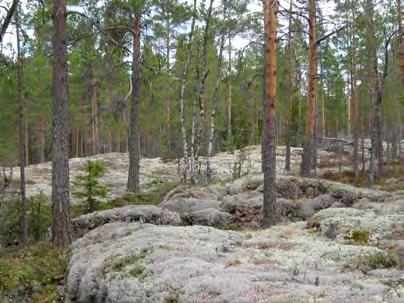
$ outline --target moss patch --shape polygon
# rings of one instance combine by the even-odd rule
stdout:
[[[0,302],[28,302],[39,303],[64,302],[57,290],[58,285],[63,284],[67,262],[67,252],[55,248],[48,244],[41,243],[36,245],[17,250],[9,251],[4,251],[0,253]]]
[[[131,205],[158,205],[162,201],[164,197],[167,193],[179,184],[173,183],[162,183],[151,190],[144,192],[137,193],[131,194],[127,194],[121,197],[113,199],[109,201],[105,202],[99,204],[98,210],[105,210]],[[72,208],[72,217],[76,217],[81,215],[85,213],[85,210],[82,205],[77,205]]]
[[[132,276],[139,278],[140,281],[147,275],[145,267],[140,263],[152,252],[152,248],[143,248],[138,254],[118,259],[114,257],[109,260],[105,262],[102,268],[102,273],[104,278],[108,272],[112,271],[116,272],[120,272],[124,270],[127,266],[132,266],[129,272]]]
[[[350,244],[359,245],[366,245],[369,243],[370,239],[370,233],[366,231],[362,230],[352,230],[345,236],[345,240],[346,238]]]
[[[359,269],[363,271],[366,271],[374,269],[384,268],[388,268],[396,266],[399,264],[399,259],[397,255],[393,253],[387,252],[378,252],[373,254],[359,257],[356,264]]]

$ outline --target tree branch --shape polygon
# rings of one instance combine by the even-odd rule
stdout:
[[[321,45],[319,44],[333,35],[338,33],[342,31],[348,27],[351,23],[348,23],[339,28],[333,31],[332,31],[324,36],[318,39],[316,42],[317,45]]]
[[[10,8],[7,13],[6,17],[0,29],[0,43],[2,43],[3,39],[4,36],[9,25],[16,10],[18,4],[18,0],[13,0],[13,2]]]

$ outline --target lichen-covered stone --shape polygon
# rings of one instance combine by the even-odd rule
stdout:
[[[348,302],[382,302],[399,303],[403,294],[402,290],[392,292],[392,286],[386,285],[380,275],[374,274],[370,276],[354,270],[347,270],[347,265],[351,264],[360,257],[380,252],[376,247],[347,245],[329,240],[307,231],[304,223],[295,223],[255,232],[238,232],[219,230],[202,226],[177,227],[134,223],[110,223],[91,231],[72,245],[72,255],[69,265],[67,279],[68,296],[71,303],[106,302],[116,303],[139,302],[147,303],[162,302],[171,298],[183,303],[229,302],[320,302],[318,301],[339,303]],[[392,285],[398,282],[402,274],[388,275]]]
[[[178,225],[183,224],[179,214],[174,212],[169,211],[156,206],[142,205],[132,205],[129,206],[94,212],[92,213],[80,216],[72,220],[73,234],[73,238],[79,238],[89,231],[105,224],[112,222],[140,222],[156,224],[173,225]]]

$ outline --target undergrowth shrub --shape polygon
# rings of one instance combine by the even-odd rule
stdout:
[[[107,188],[99,183],[99,178],[104,174],[106,169],[104,163],[101,161],[94,161],[88,160],[84,168],[84,173],[79,174],[74,178],[73,185],[74,190],[72,194],[76,197],[83,198],[86,204],[86,208],[87,212],[92,212],[96,211],[99,207],[100,202],[99,198],[103,198],[107,196],[108,190]]]
[[[52,219],[51,204],[47,197],[41,193],[41,194],[31,197],[27,200],[28,237],[30,242],[37,242],[46,236],[52,223]],[[20,234],[21,234],[19,221],[20,211],[19,199],[16,197],[13,199],[0,203],[0,247],[7,247],[19,245]]]
[[[63,302],[63,298],[58,289],[63,285],[67,263],[67,253],[48,244],[39,243],[32,246],[26,247],[23,249],[3,251],[0,255],[0,303],[7,303],[16,302],[21,303],[52,303]]]

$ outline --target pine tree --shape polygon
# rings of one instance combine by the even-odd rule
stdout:
[[[265,85],[264,115],[263,119],[264,127],[264,133],[262,149],[262,157],[264,177],[264,204],[263,208],[264,214],[264,222],[268,225],[273,225],[277,223],[276,204],[276,186],[275,188],[276,177],[276,104],[277,50],[277,17],[278,5],[276,0],[265,0],[264,5],[264,20],[265,42],[265,67],[264,71]]]
[[[53,243],[59,246],[67,246],[71,241],[70,211],[69,190],[69,146],[68,105],[68,70],[66,32],[66,0],[53,0],[53,24],[54,28],[53,45],[53,79],[52,94],[53,116],[53,146],[52,169],[52,209],[53,215],[52,238]]]
[[[73,183],[76,189],[73,193],[74,196],[80,198],[85,198],[85,202],[87,206],[87,212],[93,212],[97,210],[100,202],[99,198],[103,198],[107,196],[108,191],[106,187],[100,184],[98,179],[105,173],[105,165],[100,161],[92,161],[90,160],[86,162],[84,169],[85,174],[80,174],[76,176]]]

